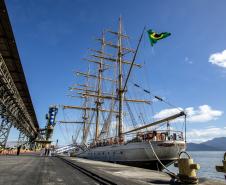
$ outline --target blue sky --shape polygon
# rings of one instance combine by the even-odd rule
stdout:
[[[94,40],[104,28],[111,28],[116,29],[118,17],[122,14],[125,31],[132,37],[131,45],[134,47],[142,30],[145,25],[160,32],[165,31],[171,32],[172,36],[157,43],[152,49],[149,45],[146,35],[140,49],[139,60],[145,63],[145,70],[148,78],[143,88],[150,88],[158,95],[162,96],[179,107],[188,108],[191,117],[188,124],[188,135],[191,141],[198,142],[218,136],[226,136],[225,99],[226,85],[226,52],[222,53],[226,48],[226,13],[225,9],[226,4],[224,0],[200,0],[183,1],[179,0],[145,0],[141,1],[131,0],[116,0],[112,1],[96,0],[41,0],[37,1],[29,0],[7,0],[6,3],[21,59],[38,119],[41,127],[45,126],[45,120],[44,116],[50,104],[74,104],[78,103],[66,96],[68,87],[76,81],[73,71],[78,70],[86,71],[87,65],[82,59],[87,55],[87,48],[96,46]],[[155,116],[166,115],[174,110],[165,107],[164,112],[157,111]],[[139,71],[135,71],[133,75],[137,77],[136,82],[143,83]],[[61,140],[62,136],[59,130],[54,133],[54,138]],[[10,139],[16,138],[14,130],[10,135]],[[63,140],[69,140],[69,136]]]

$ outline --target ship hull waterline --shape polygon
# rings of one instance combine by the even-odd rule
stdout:
[[[118,144],[106,146],[101,146],[93,148],[90,148],[84,151],[78,151],[72,155],[74,156],[93,160],[109,162],[122,164],[132,166],[145,168],[155,170],[162,170],[163,166],[160,164],[155,155],[154,152],[156,153],[161,162],[166,166],[168,166],[177,160],[180,152],[185,150],[186,146],[184,141],[150,141],[154,151],[153,151],[148,141],[144,141],[142,142],[137,142],[122,144]]]

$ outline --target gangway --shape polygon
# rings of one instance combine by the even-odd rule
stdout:
[[[75,149],[79,148],[78,145],[74,144],[70,144],[65,146],[64,146],[56,149],[55,152],[57,154],[58,154],[71,151],[73,150],[77,150]]]

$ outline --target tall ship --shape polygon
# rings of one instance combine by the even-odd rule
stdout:
[[[124,33],[121,16],[119,19],[118,31],[114,31],[106,29],[102,33],[100,38],[95,39],[100,45],[99,49],[88,49],[91,53],[85,60],[89,63],[87,72],[83,72],[79,71],[75,73],[83,83],[74,84],[70,89],[72,93],[70,96],[78,98],[77,102],[81,102],[81,106],[67,105],[63,105],[63,109],[74,109],[81,110],[81,119],[74,121],[65,120],[60,123],[74,123],[77,127],[76,135],[73,140],[77,147],[72,156],[101,161],[105,161],[152,169],[162,169],[177,160],[180,152],[185,150],[186,146],[186,125],[183,127],[182,131],[176,130],[171,126],[174,121],[186,119],[186,115],[183,110],[179,110],[175,114],[158,119],[152,115],[147,111],[143,111],[142,107],[147,106],[151,106],[154,101],[164,102],[164,99],[159,96],[152,95],[150,91],[142,88],[142,85],[133,82],[135,78],[140,81],[142,77],[134,75],[134,70],[143,67],[137,61],[137,56],[145,30],[145,27],[139,39],[136,48],[132,49],[129,44],[130,37]],[[146,95],[137,94],[146,99],[131,98],[135,92],[134,88],[141,91]]]

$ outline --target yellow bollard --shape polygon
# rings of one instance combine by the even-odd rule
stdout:
[[[223,166],[216,166],[216,170],[217,172],[221,172],[226,173],[226,151],[224,154],[224,159],[222,160]],[[225,178],[226,180],[226,176],[225,174]]]
[[[179,172],[178,176],[181,182],[185,184],[197,184],[198,182],[198,178],[196,174],[196,171],[200,169],[200,165],[195,163],[194,162],[193,160],[187,152],[182,152],[179,154],[179,158],[175,164],[174,162],[174,166],[179,168]],[[187,158],[181,158],[181,154],[183,154],[183,153],[187,155],[189,157]]]

